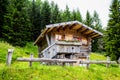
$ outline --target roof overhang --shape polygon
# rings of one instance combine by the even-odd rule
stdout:
[[[46,27],[38,37],[34,43],[36,45],[39,41],[43,40],[42,39],[45,35],[47,33],[51,31],[56,28],[60,29],[58,28],[62,27],[63,28],[68,27],[75,30],[79,31],[84,34],[92,38],[94,38],[104,35],[102,33],[98,31],[93,29],[90,27],[89,27],[86,25],[78,21],[69,21],[71,22],[66,22],[54,24],[46,25]],[[68,25],[70,26],[67,26]]]

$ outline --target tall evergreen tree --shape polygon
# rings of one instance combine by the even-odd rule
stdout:
[[[87,11],[86,16],[85,22],[84,23],[89,26],[93,28],[92,23],[93,25],[93,21],[91,16],[89,12],[90,11]]]
[[[105,36],[105,42],[106,40],[105,44],[105,48],[107,52],[107,55],[111,57],[112,60],[118,60],[118,59],[120,56],[120,0],[112,0],[112,3],[110,7],[110,14],[109,15],[110,19],[109,20],[108,25]]]
[[[93,19],[93,23],[94,29],[95,29],[99,31],[100,31],[104,30],[102,28],[101,19],[100,21],[99,16],[97,12],[95,10],[94,12],[93,17],[92,21]]]
[[[46,27],[44,26],[50,24],[50,20],[51,10],[50,5],[48,1],[44,1],[42,5],[41,12],[41,21],[42,19],[41,24],[41,29],[44,29]]]
[[[6,40],[12,44],[15,45],[20,46],[24,46],[28,40],[30,36],[30,31],[29,33],[30,27],[30,22],[29,17],[27,13],[27,10],[26,10],[28,6],[25,4],[27,4],[27,0],[11,0],[7,8],[7,14],[5,16],[5,21],[4,21],[5,23],[3,29],[3,35],[5,39]]]
[[[76,20],[82,22],[82,17],[80,12],[78,8],[77,11],[75,10],[72,11],[71,16],[71,20]]]
[[[69,9],[68,5],[66,5],[66,8],[64,12],[63,13],[62,17],[62,21],[70,21],[71,19],[71,13]]]
[[[81,13],[80,13],[79,9],[77,9],[76,16],[76,20],[81,21],[79,22],[83,22]]]
[[[86,16],[85,22],[84,23],[90,27],[101,32],[102,31],[103,33],[101,22],[99,18],[99,16],[97,12],[95,11],[93,16],[90,15],[89,11],[87,11]],[[103,48],[103,42],[102,38],[100,39],[96,38],[92,40],[92,52],[94,52],[101,51]]]
[[[7,10],[7,6],[9,2],[7,1],[9,0],[0,0],[0,36],[2,39],[3,35],[2,34],[4,22],[4,15],[6,14]]]
[[[37,40],[35,39],[39,36],[41,28],[41,16],[40,11],[42,3],[41,0],[33,0],[32,3],[31,5],[30,3],[31,7],[29,8],[30,12],[29,10],[30,19],[32,24],[31,29],[31,39],[32,41]]]
[[[99,51],[103,51],[103,44],[104,46],[103,38],[96,38],[92,40],[92,51],[95,52]],[[94,12],[93,17],[92,21],[93,19],[93,24],[92,24],[94,29],[99,30],[97,31],[103,32],[102,25],[101,26],[101,21],[100,21],[98,13],[95,11]]]
[[[52,0],[51,7],[51,16],[50,23],[57,23],[61,21],[60,11],[59,10],[57,3],[56,5]]]
[[[71,19],[73,20],[77,20],[77,18],[76,11],[74,9],[71,14]]]

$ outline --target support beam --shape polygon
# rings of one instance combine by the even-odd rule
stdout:
[[[62,28],[62,26],[60,26],[56,28],[56,32],[57,30],[59,32],[60,28]]]
[[[85,34],[84,33],[90,30],[87,28],[85,30],[81,31],[81,34]]]
[[[78,32],[84,27],[82,26],[76,31]]]
[[[93,32],[87,36],[90,37],[96,35],[98,33]]]
[[[50,46],[50,41],[48,35],[49,34],[46,34],[46,38],[48,46]]]
[[[68,27],[70,27],[70,24],[66,24],[68,25],[64,25],[62,29],[64,30]]]
[[[75,23],[73,24],[68,28],[71,29],[78,24]]]
[[[55,27],[52,27],[48,29],[47,33],[53,30]]]
[[[79,32],[81,33],[87,29],[88,28],[82,28]]]
[[[97,34],[92,36],[91,37],[91,38],[98,37],[101,35]]]

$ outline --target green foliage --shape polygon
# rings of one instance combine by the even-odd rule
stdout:
[[[80,13],[79,9],[77,9],[76,16],[76,20],[81,21],[79,22],[83,22],[81,13]]]
[[[104,32],[103,28],[102,30],[102,25],[100,20],[99,17],[98,13],[95,11],[94,12],[93,16],[90,15],[89,11],[87,11],[86,16],[85,22],[84,23],[90,27],[92,27],[92,28],[101,32]],[[96,39],[92,39],[92,52],[102,52],[104,49],[104,43],[103,38],[94,38]]]
[[[35,0],[37,1],[33,0],[34,1],[30,2],[28,10],[30,18],[31,24],[32,22],[31,31],[30,29],[31,33],[31,39],[30,37],[31,41],[35,41],[38,36],[39,36],[40,32],[41,28],[42,30],[41,25],[41,12],[40,14],[41,10],[40,12],[41,8],[42,3],[41,0]]]
[[[120,45],[119,47],[120,43],[120,1],[118,0],[113,0],[111,5],[110,8],[110,14],[109,15],[110,19],[109,20],[107,29],[105,35],[105,39],[104,37],[105,41],[105,48],[107,52],[107,55],[111,57],[112,60],[118,60],[118,59],[120,56]]]
[[[106,67],[99,65],[92,65],[89,70],[88,70],[83,67],[73,67],[69,66],[71,67],[64,66],[66,67],[58,66],[46,66],[42,65],[38,66],[39,67],[34,66],[31,68],[23,66],[25,67],[22,66],[24,65],[28,65],[25,63],[20,64],[22,63],[16,63],[13,65],[20,65],[18,66],[13,66],[9,68],[7,67],[0,69],[0,74],[1,80],[10,80],[8,79],[17,80],[112,80],[110,79],[115,80],[119,80],[120,78],[120,74],[119,76],[120,71],[119,68],[113,68],[107,69]]]
[[[5,62],[6,61],[7,51],[9,49],[14,49],[13,57],[12,60],[14,61],[18,58],[16,57],[20,57],[29,56],[31,52],[32,54],[33,52],[34,56],[37,56],[37,46],[34,46],[32,42],[27,43],[27,45],[21,48],[22,47],[16,47],[12,46],[6,42],[2,41],[0,41],[0,46],[1,44],[0,49],[0,55],[1,53],[0,58],[0,62]]]
[[[89,26],[93,28],[92,24],[93,24],[92,16],[91,16],[89,11],[87,11],[86,16],[86,18],[84,23]]]
[[[10,67],[6,67],[4,63],[0,63],[1,68],[0,69],[0,79],[3,80],[7,80],[11,79],[16,80],[31,80],[29,79],[36,80],[57,80],[55,79],[60,80],[109,80],[113,79],[114,80],[119,80],[120,78],[120,74],[119,76],[120,70],[117,65],[116,67],[114,66],[112,66],[111,65],[109,69],[104,66],[106,65],[99,65],[91,64],[89,69],[84,68],[86,67],[75,66],[77,67],[73,66],[59,66],[55,65],[50,66],[46,65],[40,65],[40,63],[38,62],[34,62],[32,67],[30,69],[28,63],[26,62],[14,62]],[[101,55],[95,54],[91,54],[91,59],[107,60],[106,59],[106,58]]]
[[[90,69],[86,69],[85,67],[65,66],[61,66],[53,65],[55,66],[42,65],[38,62],[33,62],[33,65],[30,69],[28,62],[19,62],[15,60],[12,60],[12,63],[10,67],[6,67],[5,60],[2,59],[5,59],[7,51],[8,48],[12,48],[14,49],[13,58],[11,59],[15,59],[19,57],[29,57],[29,54],[26,54],[26,52],[29,53],[34,53],[35,57],[37,52],[35,51],[37,51],[35,46],[33,46],[33,43],[27,43],[27,46],[22,48],[21,47],[17,47],[11,46],[11,45],[7,43],[2,41],[1,43],[0,41],[0,54],[3,56],[0,56],[0,80],[32,80],[90,80],[109,80],[113,79],[114,80],[119,80],[120,78],[120,74],[119,76],[120,70],[118,67],[118,64],[117,66],[115,65],[110,66],[110,68],[109,69],[104,66],[106,65],[98,65],[92,64],[90,65]],[[102,53],[97,54],[93,53],[90,55],[90,59],[93,60],[106,60],[106,57],[99,55]]]
[[[4,24],[4,15],[6,14],[7,10],[8,0],[0,0],[0,37],[2,37],[2,28]]]
[[[62,15],[62,21],[65,22],[72,20],[71,19],[71,13],[69,9],[68,5],[66,5],[66,9],[64,11]]]
[[[77,11],[75,10],[72,11],[71,16],[71,20],[74,20],[72,21],[76,20],[82,22],[82,17],[80,12],[77,8]]]
[[[5,18],[2,34],[4,39],[10,43],[14,45],[23,46],[25,46],[26,42],[27,41],[28,41],[30,36],[29,33],[30,35],[29,29],[30,31],[30,22],[29,18],[27,14],[27,9],[26,11],[27,5],[26,6],[27,0],[21,0],[16,2],[16,0],[11,0],[13,1],[10,1],[8,6],[7,7],[7,12],[4,16],[4,20]]]
[[[59,9],[57,4],[55,4],[52,0],[51,5],[51,16],[50,14],[51,18],[50,16],[50,22],[51,24],[61,22],[61,17]]]
[[[94,28],[93,26],[93,28],[99,31],[103,32],[101,21],[99,18],[99,16],[97,12],[95,11],[94,10],[93,19],[92,17],[93,23]]]
[[[90,60],[106,60],[106,57],[103,55],[101,54],[105,54],[103,52],[101,53],[94,53],[90,54]]]
[[[92,52],[97,52],[95,51],[99,52],[102,52],[104,50],[104,46],[103,48],[104,44],[103,37],[99,38],[96,38],[92,40]],[[104,32],[103,28],[102,30],[102,25],[100,20],[99,17],[98,13],[95,11],[94,12],[92,20],[93,22],[92,21],[93,24],[92,25],[93,29],[97,30],[101,32]]]
[[[42,5],[41,12],[41,20],[42,18],[41,24],[42,22],[41,26],[42,28],[40,29],[44,29],[46,25],[50,24],[50,5],[48,1],[44,1]]]

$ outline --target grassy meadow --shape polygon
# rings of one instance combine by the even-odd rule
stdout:
[[[25,47],[21,48],[22,47],[16,47],[12,46],[9,44],[5,42],[1,41],[0,44],[0,80],[120,80],[120,69],[117,64],[115,65],[111,65],[110,68],[106,68],[106,65],[100,64],[98,65],[94,64],[90,65],[90,68],[88,69],[84,68],[86,67],[74,66],[58,66],[56,65],[52,66],[42,65],[38,62],[34,62],[32,67],[30,68],[28,63],[26,62],[20,62],[16,61],[16,58],[19,57],[29,57],[30,53],[33,53],[36,58],[37,56],[37,47],[32,44],[34,43],[28,43]],[[6,58],[7,50],[8,48],[12,48],[14,49],[13,58],[11,66],[6,66],[5,61],[6,63]],[[93,60],[107,60],[105,59],[107,58],[102,55],[93,53],[90,55],[90,59]]]

